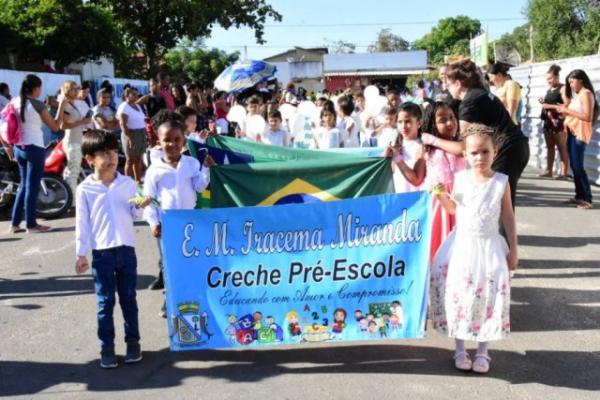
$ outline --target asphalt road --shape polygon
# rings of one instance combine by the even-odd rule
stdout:
[[[116,370],[101,370],[98,366],[94,294],[91,276],[76,276],[74,272],[74,217],[50,222],[57,230],[43,235],[7,235],[8,221],[0,223],[0,397],[80,399],[130,398],[215,399],[413,399],[600,399],[600,215],[600,209],[579,210],[561,203],[573,195],[573,183],[538,179],[529,170],[520,187],[517,212],[521,262],[513,281],[511,316],[514,331],[509,339],[491,345],[492,370],[486,377],[455,371],[451,363],[453,342],[431,331],[425,340],[344,345],[335,344],[239,351],[231,350],[172,353],[167,350],[166,322],[157,315],[162,300],[160,293],[145,290],[156,271],[156,247],[145,225],[137,226],[139,269],[138,296],[144,360],[138,365],[122,365]],[[116,312],[117,352],[124,353],[120,312]],[[595,199],[600,199],[600,191],[594,188]]]

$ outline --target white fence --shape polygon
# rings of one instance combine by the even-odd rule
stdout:
[[[600,55],[590,56],[543,62],[512,68],[509,72],[514,80],[522,86],[522,93],[523,109],[521,122],[524,133],[529,137],[529,143],[531,152],[530,165],[543,170],[546,166],[546,147],[542,130],[542,123],[540,118],[541,108],[538,98],[544,97],[548,87],[546,80],[546,74],[549,67],[554,63],[562,67],[561,78],[562,83],[569,72],[575,69],[583,69],[590,78],[596,91],[596,99],[600,94]],[[594,134],[591,141],[586,150],[585,167],[591,181],[600,185],[600,121],[596,120],[594,126]]]

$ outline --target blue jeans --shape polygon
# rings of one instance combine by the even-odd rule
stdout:
[[[44,172],[45,150],[44,148],[32,145],[28,145],[23,147],[17,146],[14,147],[15,158],[18,164],[20,176],[20,182],[12,212],[12,226],[18,226],[23,219],[23,211],[25,211],[26,223],[26,228],[32,228],[37,226],[36,217],[36,208],[37,200],[40,188],[40,183]]]
[[[577,139],[574,135],[569,133],[568,135],[567,144],[568,149],[570,166],[573,173],[576,193],[574,198],[591,203],[592,201],[592,194],[590,185],[587,174],[584,167],[584,158],[586,146],[586,143]]]
[[[136,342],[140,340],[138,318],[138,308],[136,298],[137,268],[137,260],[134,247],[122,246],[103,250],[92,250],[92,270],[97,301],[98,336],[100,340],[102,349],[113,349],[115,334],[113,316],[113,311],[115,303],[115,290],[118,294],[124,320],[125,342]]]

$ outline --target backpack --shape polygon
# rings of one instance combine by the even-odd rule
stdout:
[[[16,109],[15,105],[11,100],[0,113],[0,134],[5,142],[10,145],[20,144],[22,140],[22,130],[21,121],[18,110]]]

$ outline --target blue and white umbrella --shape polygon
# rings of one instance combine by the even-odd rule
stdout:
[[[232,65],[226,68],[217,78],[214,83],[215,88],[227,92],[238,92],[251,87],[268,79],[275,75],[276,69],[274,65],[261,61],[251,60],[247,60]]]

